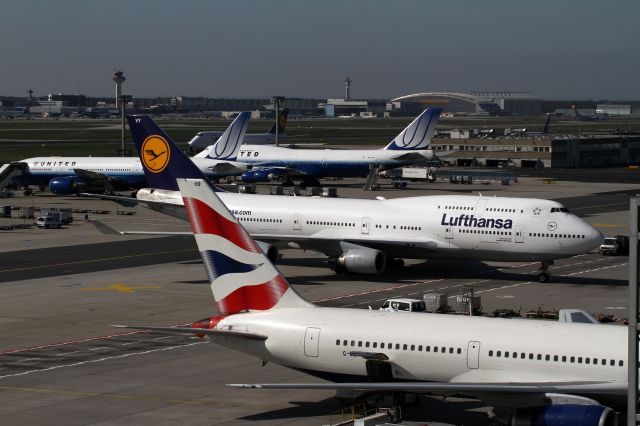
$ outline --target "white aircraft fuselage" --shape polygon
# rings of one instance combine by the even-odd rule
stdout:
[[[350,199],[311,197],[281,197],[220,192],[218,195],[249,233],[256,239],[274,244],[279,247],[293,247],[319,251],[333,257],[357,245],[383,251],[388,258],[404,258],[411,259],[440,258],[517,261],[546,261],[582,254],[596,248],[603,238],[599,231],[569,212],[558,202],[539,199],[449,195],[411,197],[382,200]],[[177,192],[143,188],[137,194],[140,201],[158,201],[164,204],[158,210],[186,219],[181,198]]]
[[[319,307],[315,309],[301,308],[273,309],[269,311],[235,314],[222,319],[215,327],[220,330],[238,330],[251,334],[269,336],[265,341],[242,341],[242,347],[234,347],[232,340],[224,344],[262,359],[300,370],[336,382],[367,380],[366,365],[362,357],[349,355],[351,352],[384,353],[392,367],[393,379],[426,382],[503,383],[545,383],[619,381],[622,389],[626,386],[627,332],[625,326],[567,323],[518,319],[505,319],[421,313],[401,313],[373,310]]]

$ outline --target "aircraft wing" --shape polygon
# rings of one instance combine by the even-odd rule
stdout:
[[[79,177],[82,178],[89,180],[102,181],[107,181],[107,182],[112,180],[113,179],[101,173],[96,172],[77,168],[78,169],[73,169],[75,174]]]
[[[244,171],[232,163],[228,162],[219,162],[207,168],[215,175],[225,175],[240,174]]]
[[[547,383],[543,384],[533,383],[464,383],[424,382],[367,382],[359,383],[280,383],[258,384],[228,384],[227,386],[239,388],[262,389],[315,389],[338,390],[349,390],[365,392],[372,391],[400,391],[418,393],[452,394],[461,393],[474,395],[483,394],[580,394],[619,396],[626,395],[627,389],[626,383],[618,382],[598,382],[586,383],[582,382],[568,383]]]
[[[135,198],[120,196],[101,194],[84,193],[80,193],[79,195],[87,197],[102,199],[111,200],[124,207],[134,207],[143,202]]]
[[[409,152],[404,153],[394,157],[391,158],[398,161],[409,162],[420,162],[428,160],[430,160],[431,159],[417,152],[413,152],[409,151]]]

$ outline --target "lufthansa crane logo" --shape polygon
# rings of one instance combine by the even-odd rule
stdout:
[[[145,139],[142,145],[142,160],[146,169],[154,173],[159,173],[163,171],[169,163],[170,157],[170,150],[169,145],[163,137],[156,135],[151,135]]]

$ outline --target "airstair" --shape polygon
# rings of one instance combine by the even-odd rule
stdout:
[[[8,185],[11,181],[13,177],[18,176],[24,176],[28,171],[28,167],[27,163],[23,162],[12,162],[0,166],[0,188]]]
[[[364,190],[369,191],[373,190],[376,188],[376,184],[379,171],[381,167],[380,164],[371,164],[370,167],[370,171],[366,179],[365,184],[363,188]]]

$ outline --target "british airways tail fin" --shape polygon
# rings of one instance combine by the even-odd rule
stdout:
[[[284,134],[289,110],[290,109],[286,108],[281,111],[279,116],[278,119],[278,134]],[[270,130],[269,133],[275,135],[276,131],[276,125],[274,124]]]
[[[246,111],[240,113],[236,118],[214,144],[210,146],[198,154],[193,157],[197,158],[205,158],[235,161],[243,141],[245,133],[251,117],[251,113]]]
[[[245,311],[257,311],[281,308],[302,307],[311,307],[315,306],[300,297],[273,265],[251,237],[216,195],[212,186],[206,179],[178,179],[177,183],[181,192],[186,210],[198,248],[201,254],[217,306],[222,315],[229,315]]]
[[[549,133],[550,122],[551,116],[553,114],[547,114],[547,118],[544,126],[542,130],[542,134],[545,135]]]
[[[205,178],[198,168],[179,148],[171,139],[148,115],[128,115],[127,118],[136,148],[144,171],[148,186],[152,188],[171,190],[178,190],[175,178]]]
[[[421,150],[428,149],[430,142],[435,130],[442,108],[427,108],[383,149],[388,150]]]

